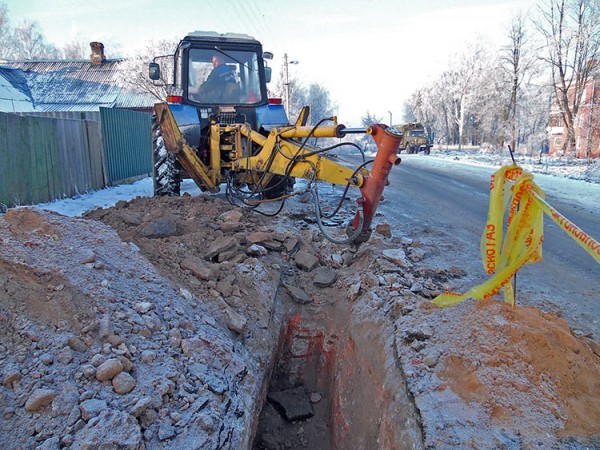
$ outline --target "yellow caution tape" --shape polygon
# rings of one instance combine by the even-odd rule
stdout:
[[[594,258],[596,262],[600,264],[600,243],[594,239],[565,217],[545,201],[542,197],[538,196],[536,192],[532,192],[533,199],[552,220],[556,223],[579,244]]]
[[[511,278],[526,264],[542,261],[543,223],[544,212],[550,217],[600,263],[600,244],[559,213],[545,201],[543,192],[533,181],[533,175],[525,172],[518,166],[513,164],[502,168],[492,175],[490,187],[490,198],[487,221],[481,240],[481,252],[484,269],[491,278],[463,294],[446,292],[436,297],[433,302],[442,308],[459,303],[468,298],[489,299],[504,291],[504,301],[514,306],[515,302]],[[508,208],[506,236],[504,236],[504,219]]]

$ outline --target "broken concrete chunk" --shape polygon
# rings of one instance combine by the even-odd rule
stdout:
[[[406,268],[410,268],[412,265],[408,259],[403,249],[401,248],[394,249],[387,249],[382,252],[383,257],[389,260],[402,267]]]
[[[310,271],[315,268],[318,264],[319,260],[316,256],[312,254],[302,250],[301,250],[296,253],[295,258],[296,265],[303,270]]]
[[[239,333],[243,331],[246,325],[247,321],[246,317],[239,313],[235,311],[231,308],[227,307],[225,310],[225,321],[228,328],[233,331]]]
[[[10,365],[8,365],[3,368],[2,375],[2,385],[9,388],[12,388],[14,384],[20,381],[22,376],[18,367]]]
[[[136,385],[136,381],[131,375],[126,372],[119,372],[112,380],[112,385],[115,392],[119,394],[126,394],[130,392],[134,389]]]
[[[142,236],[152,239],[178,235],[177,222],[170,218],[160,218],[153,221],[144,227],[141,231]]]
[[[288,253],[292,251],[298,246],[298,242],[299,242],[297,238],[293,236],[287,236],[284,242],[284,247]]]
[[[258,257],[261,256],[265,256],[268,254],[268,250],[264,247],[260,245],[256,244],[252,244],[246,251],[246,253],[250,256]]]
[[[245,228],[245,224],[240,222],[225,222],[221,224],[219,228],[222,232],[227,233],[232,233],[243,230]]]
[[[50,405],[56,396],[56,391],[51,389],[35,389],[25,404],[25,410],[30,412],[34,412],[45,406]]]
[[[123,365],[118,359],[114,358],[110,358],[98,366],[96,373],[96,380],[103,381],[110,380],[118,374],[123,371]]]
[[[183,259],[180,264],[180,267],[185,270],[188,270],[198,278],[206,281],[210,280],[215,279],[218,274],[218,269],[212,266],[203,260],[192,256]]]
[[[282,415],[289,422],[307,419],[314,415],[314,410],[309,397],[302,386],[300,386],[295,388],[283,391],[275,392],[269,392],[267,398]]]
[[[246,239],[247,243],[252,244],[260,243],[268,241],[271,241],[273,238],[273,233],[269,232],[261,231],[255,231],[257,232],[252,232],[247,234]]]
[[[230,236],[222,236],[224,237],[217,238],[211,245],[208,251],[205,256],[205,260],[214,260],[219,254],[227,252],[237,249],[238,245],[237,240]]]
[[[392,236],[391,227],[389,224],[385,223],[379,223],[381,224],[377,224],[375,228],[375,232],[387,238],[391,238]]]
[[[337,278],[337,273],[332,269],[328,267],[324,266],[319,266],[315,271],[315,276],[313,280],[313,284],[318,287],[323,288],[330,287],[336,282]]]
[[[86,421],[88,421],[92,418],[97,416],[103,411],[108,409],[107,403],[105,400],[97,399],[89,399],[82,402],[79,406],[81,414],[81,418]]]
[[[305,291],[298,287],[286,284],[285,286],[288,292],[292,298],[296,303],[303,304],[307,304],[312,302],[310,297]]]
[[[227,211],[221,214],[220,213],[219,219],[224,222],[240,222],[243,216],[242,212],[238,209],[232,209],[234,210]]]
[[[79,352],[84,352],[88,350],[88,346],[79,338],[75,336],[73,336],[68,339],[67,344],[71,349],[76,351]]]

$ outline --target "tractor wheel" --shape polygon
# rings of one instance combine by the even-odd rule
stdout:
[[[176,196],[180,195],[180,185],[181,181],[180,174],[180,166],[176,159],[175,155],[167,152],[160,128],[154,114],[152,117],[152,135],[153,157],[153,170],[154,196]]]

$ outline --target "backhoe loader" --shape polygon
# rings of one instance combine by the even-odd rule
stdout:
[[[332,241],[357,245],[370,237],[370,226],[392,166],[400,163],[397,153],[403,135],[396,129],[378,123],[362,129],[348,128],[338,123],[336,117],[324,118],[313,125],[307,125],[310,108],[304,107],[294,123],[290,124],[281,101],[267,98],[267,85],[271,77],[271,69],[266,63],[273,55],[263,51],[261,43],[250,36],[230,33],[194,32],[189,34],[178,44],[173,61],[173,84],[168,86],[167,102],[155,104],[153,122],[153,174],[155,195],[179,195],[181,178],[190,176],[202,191],[217,192],[225,184],[227,197],[232,203],[255,208],[266,202],[283,201],[293,195],[309,191],[314,198],[316,219],[322,232]],[[351,187],[360,188],[357,211],[345,230],[346,236],[341,239],[329,235],[323,228],[322,219],[328,217],[320,207],[317,189],[319,181],[345,186],[344,196]],[[378,147],[376,158],[351,168],[336,161],[331,151],[345,145],[357,146],[349,141],[323,148],[308,144],[322,138],[341,138],[354,133],[369,133]],[[149,77],[153,80],[161,80],[161,68],[155,59],[149,66]],[[294,178],[308,179],[308,187],[294,191]],[[365,169],[368,163],[373,163],[371,171]]]

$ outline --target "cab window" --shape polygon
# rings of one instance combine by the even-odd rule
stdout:
[[[225,49],[221,52],[214,49],[189,49],[187,96],[190,101],[205,104],[219,104],[252,105],[262,101],[259,76],[259,67],[257,53],[247,51],[229,51]]]

